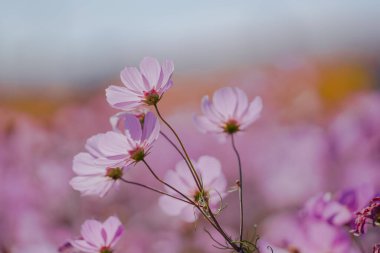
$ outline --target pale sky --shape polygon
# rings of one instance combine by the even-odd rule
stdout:
[[[148,55],[160,58],[170,58],[175,61],[176,71],[203,71],[271,60],[289,54],[327,54],[339,52],[372,52],[380,49],[380,1],[371,0],[311,1],[261,1],[201,0],[197,1],[163,0],[158,1],[94,0],[23,0],[0,0],[0,83],[32,84],[37,83],[88,83],[116,76],[125,65],[136,65],[142,57]]]

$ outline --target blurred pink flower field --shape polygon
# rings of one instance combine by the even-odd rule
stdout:
[[[203,118],[193,121],[194,115],[201,115],[201,100],[204,95],[212,95],[217,89],[227,86],[239,88],[247,94],[249,102],[260,95],[263,105],[261,115],[253,124],[234,135],[242,161],[244,188],[244,237],[254,243],[258,235],[257,247],[260,252],[303,252],[310,253],[371,252],[374,245],[380,242],[380,230],[376,229],[380,213],[380,209],[372,209],[363,235],[355,237],[352,232],[355,228],[356,213],[366,207],[380,190],[380,94],[376,89],[376,77],[353,66],[342,74],[331,65],[319,65],[310,61],[295,59],[266,67],[248,68],[205,78],[173,75],[173,88],[164,90],[165,94],[159,102],[166,120],[176,129],[196,166],[210,166],[216,170],[202,175],[204,185],[217,191],[210,193],[210,206],[218,212],[217,219],[229,235],[239,235],[239,203],[237,162],[230,142],[224,142],[213,134],[200,133],[196,128],[209,127],[210,132],[216,129]],[[113,130],[108,118],[119,111],[107,105],[104,88],[83,98],[68,95],[63,102],[55,103],[48,99],[27,103],[22,98],[11,102],[4,100],[0,110],[0,249],[1,253],[36,252],[77,252],[71,244],[85,252],[198,252],[223,252],[204,230],[206,228],[215,240],[224,241],[196,211],[182,203],[134,185],[111,181],[101,189],[88,184],[83,191],[79,182],[72,183],[75,190],[68,184],[76,175],[72,169],[74,156],[83,151],[87,139],[94,135]],[[182,158],[158,131],[150,140],[138,126],[131,135],[139,134],[146,156],[145,161],[153,167],[158,176],[185,192],[191,193],[198,188],[190,182],[191,177]],[[131,167],[132,162],[123,163],[127,158],[118,156],[117,161],[109,159],[113,168],[122,168],[126,180],[143,183],[161,191],[181,197],[171,189],[160,185],[141,162]],[[103,223],[93,221],[103,239],[97,239],[86,249],[88,233],[80,226],[92,218]],[[49,109],[36,111],[32,108],[39,103]],[[129,151],[129,158],[138,162],[135,151]],[[161,131],[169,134],[169,129],[161,123]],[[123,233],[115,231],[122,222]],[[223,198],[223,208],[219,209],[219,198]],[[115,239],[109,247],[102,244],[108,244],[111,237]],[[108,99],[109,104],[122,102]],[[113,222],[108,224],[110,216],[115,216]],[[355,83],[352,76],[360,76]],[[82,245],[70,243],[73,239]],[[79,190],[89,194],[81,196]],[[94,193],[105,197],[90,196]]]

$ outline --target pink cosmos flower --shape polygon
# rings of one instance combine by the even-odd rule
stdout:
[[[201,132],[205,133],[209,132],[218,134],[223,133],[232,134],[244,130],[252,123],[259,118],[263,106],[261,98],[257,97],[249,104],[247,96],[241,89],[234,87],[226,87],[218,90],[213,94],[212,102],[210,101],[208,96],[203,97],[201,108],[204,116],[194,116],[194,122]]]
[[[139,107],[149,105],[156,105],[162,96],[172,85],[171,76],[174,70],[174,66],[172,60],[166,60],[160,65],[157,59],[149,57],[144,57],[140,64],[140,71],[134,67],[127,67],[120,72],[121,79],[125,87],[111,86],[106,89],[106,95],[108,103],[114,108],[126,111],[132,111]]]
[[[153,143],[158,137],[160,128],[157,119],[153,113],[147,113],[142,124],[137,116],[131,114],[125,115],[125,128],[124,133],[112,132],[108,132],[104,134],[98,134],[88,139],[86,146],[87,152],[80,153],[74,157],[73,166],[73,170],[78,176],[73,178],[70,182],[71,186],[76,190],[80,191],[84,195],[98,195],[102,197],[107,193],[116,181],[122,177],[124,169],[133,162],[138,162],[143,160]]]
[[[75,248],[81,251],[89,253],[110,253],[114,252],[114,248],[124,231],[123,226],[118,218],[114,216],[110,216],[103,224],[98,221],[94,220],[88,220],[82,225],[81,232],[81,239],[71,241],[71,245]]]
[[[197,162],[193,161],[194,166],[201,178],[205,191],[206,195],[209,199],[209,204],[212,209],[218,208],[222,197],[226,195],[226,189],[227,183],[221,169],[221,164],[216,158],[209,156],[201,156]],[[175,171],[170,171],[166,174],[165,181],[197,203],[201,205],[201,195],[195,182],[185,162],[181,160],[176,166]],[[197,214],[192,206],[186,203],[174,199],[167,196],[161,196],[158,203],[165,213],[172,216],[180,216],[184,221],[191,222],[195,221],[197,217]],[[167,192],[180,198],[181,196],[169,188],[167,187]]]

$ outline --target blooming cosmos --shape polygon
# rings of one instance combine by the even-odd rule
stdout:
[[[259,118],[263,106],[261,98],[257,97],[249,104],[247,96],[241,89],[234,87],[227,87],[219,89],[215,92],[211,102],[208,96],[204,96],[201,104],[201,108],[204,115],[194,117],[194,122],[201,132],[205,133],[209,132],[218,134],[222,133],[231,134],[244,130],[252,123]]]
[[[81,228],[81,238],[70,242],[72,246],[78,250],[89,253],[110,253],[114,252],[115,245],[116,245],[124,231],[123,226],[118,218],[114,216],[110,216],[104,223],[94,220],[89,220],[85,221]]]
[[[70,182],[71,186],[76,190],[80,191],[84,195],[98,195],[102,197],[107,193],[115,182],[122,177],[124,169],[133,162],[137,162],[143,160],[154,141],[158,138],[160,126],[157,119],[153,113],[149,112],[145,115],[143,125],[138,117],[132,114],[128,114],[124,116],[125,126],[124,132],[119,132],[111,131],[104,134],[99,134],[89,138],[85,147],[87,151],[80,153],[74,157],[73,164],[73,170],[78,176],[73,178]]]
[[[213,208],[218,207],[222,197],[226,195],[226,189],[227,183],[221,169],[221,164],[216,158],[209,156],[201,156],[197,162],[193,161],[192,162],[203,183],[203,186],[205,191],[204,196],[208,197],[210,206]],[[202,196],[189,170],[185,161],[180,161],[176,166],[175,170],[170,171],[166,174],[165,181],[177,189],[196,203],[202,205]],[[178,216],[185,221],[192,222],[198,217],[192,206],[184,202],[179,201],[167,196],[161,196],[159,200],[159,204],[163,211],[172,216]],[[166,191],[172,195],[179,197],[181,196],[166,186]]]
[[[121,71],[120,77],[125,87],[115,86],[111,86],[106,89],[106,96],[108,102],[112,107],[126,111],[132,111],[139,107],[149,105],[156,105],[162,96],[172,85],[171,76],[174,70],[174,66],[172,60],[166,60],[160,65],[157,59],[149,57],[144,57],[140,64],[140,71],[134,67],[127,67]]]

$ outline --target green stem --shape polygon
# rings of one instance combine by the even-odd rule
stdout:
[[[240,241],[243,241],[243,221],[244,223],[243,216],[244,218],[243,209],[243,179],[242,170],[241,159],[238,151],[236,147],[234,136],[235,135],[231,134],[231,140],[232,146],[237,158],[238,163],[239,177],[239,183],[238,181],[239,190],[240,216],[240,237],[239,235]]]

